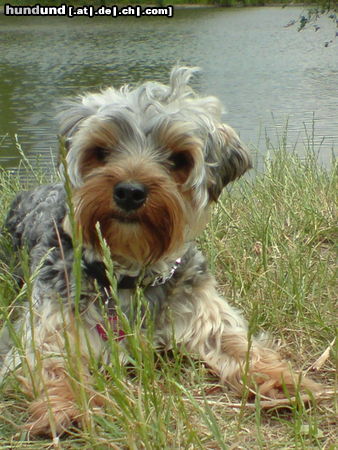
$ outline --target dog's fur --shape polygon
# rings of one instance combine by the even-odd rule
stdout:
[[[102,247],[97,224],[110,250],[122,311],[130,319],[130,304],[137,284],[144,288],[144,294],[154,320],[154,347],[168,349],[174,342],[202,360],[225,382],[239,392],[243,389],[242,377],[246,369],[248,384],[267,396],[283,395],[283,389],[293,393],[298,384],[301,388],[315,390],[318,385],[303,376],[298,379],[276,352],[260,338],[253,338],[249,346],[247,325],[241,315],[218,294],[215,281],[194,241],[207,222],[211,204],[217,200],[224,186],[242,175],[251,166],[250,157],[232,128],[221,122],[221,103],[215,97],[200,97],[187,85],[195,69],[180,67],[172,69],[169,86],[150,81],[134,89],[125,86],[118,90],[110,88],[100,93],[87,95],[65,104],[60,115],[61,130],[67,149],[66,158],[74,208],[75,228],[72,220],[63,183],[39,187],[33,191],[20,193],[14,201],[5,224],[17,249],[27,246],[30,254],[30,267],[33,280],[29,313],[27,308],[16,325],[20,345],[8,344],[1,373],[16,371],[26,392],[31,396],[29,429],[34,433],[49,433],[52,421],[58,434],[67,429],[72,422],[81,420],[64,357],[65,353],[79,345],[84,368],[92,357],[109,364],[108,339],[102,310],[115,319],[114,303],[109,294],[109,281],[103,265]],[[81,297],[78,309],[80,320],[75,320],[76,277],[73,272],[74,252],[72,233],[74,228],[79,230],[83,240]],[[90,384],[90,369],[81,375]],[[115,337],[124,346],[123,334]],[[67,179],[64,165],[60,168],[63,177]],[[94,395],[92,402],[100,404]],[[30,376],[23,369],[29,367]]]

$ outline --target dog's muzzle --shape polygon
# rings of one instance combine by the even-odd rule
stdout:
[[[130,212],[138,209],[145,203],[148,193],[147,187],[143,184],[138,182],[130,181],[123,181],[115,184],[114,190],[113,197],[118,207],[126,212]]]

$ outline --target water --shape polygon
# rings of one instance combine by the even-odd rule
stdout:
[[[111,85],[119,86],[124,83],[136,83],[147,78],[166,82],[170,68],[177,63],[201,66],[203,71],[194,82],[195,87],[206,93],[220,97],[226,108],[225,120],[236,128],[245,142],[252,147],[258,147],[262,154],[265,150],[265,133],[269,134],[273,141],[277,140],[277,134],[282,135],[288,121],[289,148],[296,146],[300,153],[304,143],[311,138],[313,125],[315,149],[320,149],[320,161],[329,165],[333,146],[337,149],[338,133],[338,39],[334,38],[335,28],[327,18],[320,21],[321,28],[316,32],[311,28],[300,33],[293,27],[283,26],[300,14],[301,8],[265,8],[223,9],[206,8],[175,10],[174,18],[153,17],[131,18],[96,18],[0,17],[0,165],[11,168],[18,164],[19,156],[14,139],[16,133],[25,153],[29,156],[38,154],[45,165],[50,164],[51,153],[55,153],[57,148],[57,126],[55,118],[55,107],[62,98]],[[323,44],[332,40],[328,47]]]

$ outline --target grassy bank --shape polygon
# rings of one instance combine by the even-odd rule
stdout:
[[[336,163],[327,171],[320,168],[312,151],[308,151],[304,160],[282,149],[271,150],[264,172],[256,172],[254,177],[241,180],[225,193],[215,209],[212,219],[200,242],[220,285],[219,289],[233,304],[242,309],[255,331],[268,330],[281,344],[281,352],[293,361],[296,367],[306,369],[322,355],[334,339],[337,316],[336,256],[334,247],[337,240],[337,215],[334,207],[336,199],[338,175]],[[14,383],[11,393],[0,396],[0,448],[118,449],[239,448],[251,449],[312,448],[333,449],[337,438],[336,419],[337,405],[333,397],[307,408],[301,402],[280,410],[265,411],[258,399],[254,408],[240,402],[227,389],[217,386],[217,382],[203,365],[177,356],[156,361],[149,344],[135,337],[135,369],[131,375],[115,361],[104,377],[97,369],[94,373],[97,388],[107,400],[107,407],[103,415],[93,411],[79,396],[79,403],[86,407],[88,420],[85,429],[63,439],[30,441],[28,436],[18,428],[26,418],[25,397]],[[11,270],[0,260],[0,309],[2,322],[7,320],[8,305],[20,305]],[[20,186],[16,176],[2,171],[0,178],[0,224],[2,222],[9,203]],[[329,386],[334,386],[337,353],[334,349],[322,359],[318,370],[310,370],[310,376]],[[4,248],[4,238],[0,244]]]

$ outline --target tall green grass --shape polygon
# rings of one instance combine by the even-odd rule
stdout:
[[[253,176],[242,179],[225,192],[215,208],[209,224],[199,241],[219,282],[219,289],[230,302],[243,310],[254,332],[267,331],[280,342],[282,353],[294,362],[297,368],[307,369],[328,347],[335,337],[337,322],[336,246],[337,240],[337,164],[334,160],[329,170],[322,168],[311,145],[302,157],[286,150],[284,141],[278,149],[271,148],[264,162],[264,170],[254,170]],[[106,407],[102,410],[91,408],[88,390],[81,380],[81,368],[74,363],[73,354],[69,349],[68,362],[78,397],[79,408],[87,414],[83,427],[62,438],[31,440],[29,434],[19,429],[26,419],[26,399],[14,379],[10,390],[0,395],[0,448],[75,448],[95,449],[120,448],[141,449],[270,448],[334,448],[336,438],[335,417],[337,405],[333,398],[306,408],[301,400],[284,410],[264,411],[258,398],[253,408],[237,399],[210,374],[205,366],[174,348],[172,354],[154,354],[151,342],[151,326],[145,336],[140,332],[141,320],[135,320],[135,325],[123,324],[128,337],[130,366],[122,365],[116,356],[104,370],[93,360],[91,364],[95,390],[104,398]],[[0,321],[5,324],[15,308],[21,305],[23,293],[18,292],[13,275],[14,260],[8,257],[0,261]],[[0,174],[0,210],[2,223],[11,200],[22,185],[16,175],[2,170]],[[311,376],[326,385],[335,386],[337,352],[334,348],[318,372],[309,371]],[[3,254],[9,256],[8,240],[2,235],[0,244]],[[114,356],[121,350],[111,336],[108,341]],[[142,303],[142,291],[137,291],[136,305]]]

